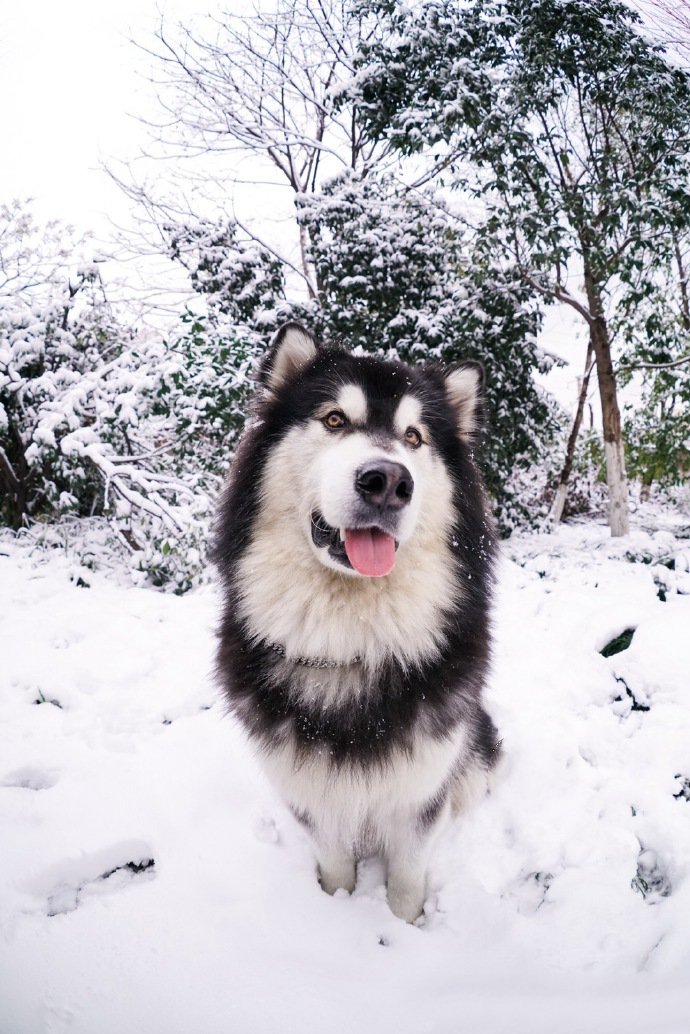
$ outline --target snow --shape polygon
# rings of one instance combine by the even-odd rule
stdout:
[[[649,512],[629,538],[612,543],[604,527],[587,523],[509,540],[504,549],[496,614],[496,655],[488,702],[502,733],[508,761],[493,796],[455,824],[435,852],[424,925],[407,927],[387,910],[381,862],[364,862],[353,897],[321,893],[308,839],[267,785],[243,736],[224,711],[211,677],[217,602],[212,584],[179,597],[132,586],[116,563],[96,571],[81,565],[78,551],[47,547],[4,533],[0,538],[0,1026],[2,1034],[90,1034],[214,1032],[367,1034],[373,1030],[438,1034],[682,1033],[690,1029],[690,597],[688,521]],[[629,648],[606,659],[599,652],[612,638],[633,627]]]

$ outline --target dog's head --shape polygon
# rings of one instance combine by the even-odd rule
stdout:
[[[385,577],[395,569],[397,554],[438,507],[450,508],[448,470],[472,441],[481,423],[483,374],[480,364],[468,361],[449,367],[413,368],[401,363],[351,355],[342,349],[322,348],[302,326],[291,322],[280,329],[259,373],[265,396],[260,414],[273,428],[281,428],[281,440],[275,460],[279,465],[270,485],[281,511],[295,514],[314,555],[324,566],[360,577]]]

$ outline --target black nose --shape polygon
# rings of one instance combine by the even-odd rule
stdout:
[[[413,495],[414,482],[410,473],[404,465],[383,459],[377,459],[361,466],[355,475],[355,487],[359,495],[368,503],[382,510],[399,510],[409,503]]]

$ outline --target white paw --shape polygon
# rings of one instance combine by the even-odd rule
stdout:
[[[424,888],[417,885],[399,884],[389,880],[388,887],[388,904],[394,915],[408,923],[414,923],[423,913],[425,897]]]
[[[354,861],[344,860],[336,867],[331,867],[327,868],[323,865],[319,865],[319,878],[322,889],[328,894],[333,895],[338,890],[343,890],[350,894],[354,890],[356,879],[356,869]]]

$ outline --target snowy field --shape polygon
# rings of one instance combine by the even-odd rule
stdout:
[[[216,604],[212,586],[180,598],[133,586],[117,567],[93,572],[73,546],[38,550],[33,538],[0,537],[0,1034],[322,1034],[497,1034],[643,1034],[688,1034],[690,1022],[690,518],[648,511],[629,540],[612,544],[605,528],[590,524],[514,539],[505,547],[496,615],[497,648],[489,701],[509,758],[506,776],[491,798],[456,823],[435,854],[425,918],[414,928],[394,918],[387,907],[379,862],[364,863],[353,897],[322,894],[307,837],[269,789],[239,731],[224,713],[210,677]],[[614,637],[634,628],[629,647],[607,658],[599,653]]]

